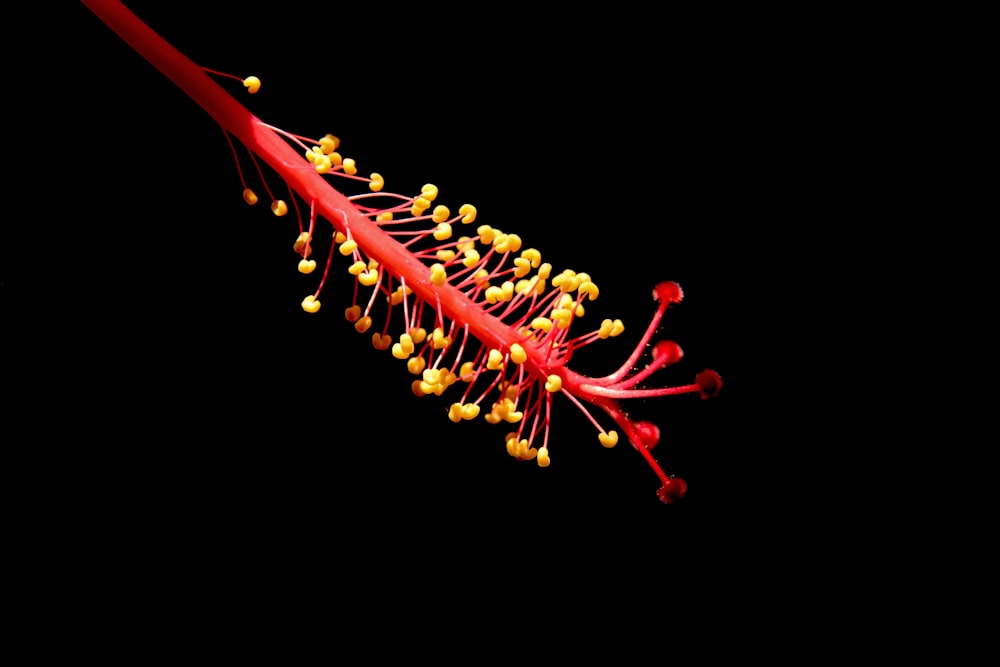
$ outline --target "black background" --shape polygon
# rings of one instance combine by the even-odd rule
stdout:
[[[296,273],[293,218],[276,219],[264,206],[246,207],[228,146],[215,123],[80,5],[52,39],[64,57],[39,63],[16,86],[32,104],[22,140],[32,145],[23,185],[35,202],[4,229],[2,299],[12,321],[12,366],[19,389],[9,411],[32,405],[26,476],[41,484],[24,502],[44,506],[74,549],[104,553],[107,539],[128,545],[114,556],[140,577],[148,566],[167,581],[206,576],[231,595],[250,595],[245,583],[261,576],[272,586],[360,600],[353,587],[362,578],[374,600],[422,599],[426,595],[547,599],[545,591],[611,600],[647,600],[759,584],[757,554],[774,551],[771,529],[784,510],[773,494],[770,416],[749,408],[779,401],[757,373],[777,373],[760,342],[771,323],[753,308],[769,298],[774,228],[786,216],[791,180],[784,156],[795,149],[798,129],[785,120],[808,103],[786,93],[796,74],[776,70],[768,44],[738,33],[738,17],[715,21],[676,16],[666,23],[649,22],[625,9],[544,17],[525,11],[463,14],[290,2],[266,13],[134,1],[133,10],[189,57],[205,67],[263,79],[262,91],[252,98],[234,81],[232,92],[263,120],[299,134],[341,136],[343,153],[404,191],[435,182],[446,204],[475,203],[482,223],[517,233],[556,267],[589,272],[602,291],[586,318],[621,317],[627,334],[578,353],[579,369],[602,375],[624,361],[654,310],[650,289],[662,279],[680,282],[687,298],[667,314],[661,335],[681,343],[686,357],[657,380],[682,385],[707,366],[721,373],[726,387],[715,401],[686,396],[641,402],[632,411],[661,425],[660,462],[689,482],[688,497],[667,507],[656,499],[657,479],[632,447],[601,448],[590,425],[565,401],[555,413],[548,470],[507,457],[500,427],[447,420],[447,401],[413,397],[405,368],[342,320],[352,284],[334,269],[318,315],[303,314],[299,304],[316,279]]]

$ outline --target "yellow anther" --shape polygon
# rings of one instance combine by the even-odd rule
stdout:
[[[435,263],[430,268],[430,280],[434,285],[439,287],[444,285],[447,279],[447,275],[444,266],[439,263]]]
[[[380,192],[383,188],[385,183],[383,177],[378,173],[371,173],[370,178],[369,187],[372,192]],[[391,212],[389,215],[391,220]]]
[[[284,201],[279,199],[273,202],[271,206],[271,209],[275,216],[281,217],[288,213],[288,206]]]
[[[503,366],[503,355],[498,349],[491,349],[488,354],[487,367],[490,370],[500,370]]]
[[[510,346],[510,358],[514,363],[519,365],[524,363],[528,357],[527,353],[521,345],[517,343],[515,343]]]
[[[243,197],[247,204],[252,205],[250,206],[257,204],[258,198],[254,191],[248,188],[243,190]]]
[[[447,206],[439,205],[434,208],[432,216],[432,220],[435,222],[442,223],[449,219],[450,215],[450,211]]]
[[[530,443],[527,439],[521,439],[518,443],[518,458],[522,460],[530,460],[535,459],[539,451],[532,447]]]
[[[494,247],[499,253],[515,252],[520,249],[522,243],[520,237],[515,234],[499,234],[494,241]]]
[[[346,235],[342,232],[338,231],[335,231],[333,237],[335,243],[339,244],[343,244],[347,239]]]
[[[411,213],[415,216],[422,215],[430,206],[430,201],[424,197],[420,196],[415,198],[411,207]]]
[[[305,297],[301,304],[304,311],[311,313],[315,313],[319,310],[321,305],[320,301],[316,299],[313,295],[308,295],[310,296]]]
[[[379,272],[375,269],[369,269],[358,275],[358,282],[365,286],[372,286],[378,283],[379,277]]]
[[[316,158],[314,162],[316,171],[319,173],[327,173],[332,169],[333,165],[329,157],[325,155],[321,155]]]
[[[445,336],[443,331],[439,326],[432,331],[432,345],[434,349],[441,349],[450,345],[452,341],[449,336]]]
[[[414,375],[421,375],[426,365],[426,360],[422,357],[412,357],[407,362],[407,368],[410,373]]]
[[[392,345],[391,352],[394,357],[401,360],[404,360],[408,358],[410,353],[405,350],[404,346],[400,343],[396,343]]]
[[[512,300],[514,292],[514,283],[510,281],[504,281],[501,286],[503,297],[502,301],[506,302]]]
[[[516,456],[517,452],[517,434],[513,432],[508,433],[505,439],[507,451],[509,455]]]
[[[309,274],[314,271],[317,263],[313,260],[302,259],[298,264],[298,272],[305,274]]]
[[[574,311],[576,317],[583,317],[585,314],[585,309],[583,305],[581,304],[582,305],[577,305]]]
[[[260,90],[261,82],[259,78],[255,76],[249,76],[243,80],[243,84],[247,89],[250,94],[255,94]]]
[[[448,249],[449,250],[440,250],[436,252],[436,258],[442,261],[446,262],[450,260],[455,257],[456,253],[452,250]]]
[[[556,308],[572,310],[575,303],[575,299],[571,295],[567,293],[560,294],[560,296],[554,307]]]
[[[413,342],[412,337],[409,333],[405,333],[400,336],[400,340],[399,344],[403,347],[402,348],[408,355],[413,353],[415,348]]]
[[[368,269],[376,269],[380,266],[377,260],[370,258],[368,262]]]
[[[537,268],[540,266],[541,258],[540,252],[536,249],[532,248],[528,248],[521,252],[521,258],[528,260],[533,268]]]
[[[349,322],[357,322],[361,316],[361,309],[359,305],[355,305],[350,307],[345,310],[345,319]]]
[[[309,233],[305,232],[299,235],[293,245],[293,249],[295,253],[307,258],[311,255],[312,250],[309,244],[311,239]]]
[[[528,274],[531,268],[529,260],[520,257],[513,260],[514,266],[515,264],[514,276],[518,278],[522,278]]]
[[[547,447],[542,447],[537,450],[537,464],[541,467],[548,467],[550,464],[550,460],[548,451]]]
[[[478,404],[470,403],[462,406],[461,413],[462,418],[466,420],[474,420],[480,413],[480,407]]]
[[[562,292],[567,293],[575,291],[579,286],[580,280],[574,271],[567,269],[552,279],[552,285],[559,288]]]
[[[552,311],[551,316],[558,329],[563,330],[570,326],[572,319],[572,310],[561,308],[557,308]]]
[[[459,375],[464,382],[471,382],[474,376],[475,366],[472,361],[466,361],[460,366]]]
[[[355,328],[358,333],[365,333],[370,327],[372,323],[372,318],[369,316],[364,316],[358,320],[355,324]]]
[[[414,380],[411,384],[411,388],[414,394],[419,397],[425,396],[428,392],[424,392],[422,388],[424,384],[421,380]]]
[[[390,211],[386,211],[378,214],[376,217],[376,222],[385,222],[393,220],[393,213]]]
[[[311,149],[307,149],[304,154],[305,158],[311,163],[315,163],[323,154],[319,150],[319,146],[315,146]]]
[[[553,266],[549,263],[543,263],[539,268],[537,276],[543,281],[548,279],[550,275]]]
[[[598,287],[591,281],[588,280],[581,283],[579,287],[579,291],[581,295],[585,295],[592,301],[598,297],[599,291]]]
[[[402,286],[396,288],[390,297],[386,299],[393,305],[398,305],[403,302],[404,298],[412,294],[412,290],[408,287],[404,290]]]
[[[516,385],[510,384],[504,392],[504,396],[509,404],[513,409],[513,402],[517,399],[518,395],[518,388]]]
[[[624,326],[622,320],[616,318],[614,321],[612,330],[610,335],[613,337],[617,336],[624,331]]]
[[[348,273],[354,276],[358,276],[364,271],[366,270],[366,266],[364,262],[359,260],[353,263],[348,269]]]
[[[463,216],[461,220],[463,224],[471,224],[476,218],[476,214],[477,212],[476,207],[470,204],[463,204],[459,210],[459,214]]]
[[[344,256],[349,256],[356,250],[358,246],[357,242],[352,239],[348,239],[342,243],[339,249],[340,254]]]
[[[479,235],[479,241],[486,245],[491,245],[499,232],[499,230],[495,230],[491,227],[487,225],[483,225],[477,228],[477,232]]]
[[[462,421],[462,407],[463,407],[461,403],[452,403],[449,409],[449,419],[454,422],[458,423]]]
[[[440,222],[433,234],[434,238],[439,241],[443,241],[449,239],[452,234],[452,230],[451,225],[445,222]],[[434,220],[437,220],[437,216],[435,212]],[[438,209],[443,208],[439,206]]]
[[[551,331],[553,325],[552,321],[547,318],[543,317],[537,317],[531,322],[530,326],[534,329],[538,329],[543,331],[547,333]]]
[[[545,384],[545,389],[550,393],[554,393],[560,391],[562,387],[562,382],[561,377],[555,374],[551,374],[553,375],[549,375]]]
[[[330,154],[337,150],[340,144],[339,138],[331,134],[327,134],[318,141],[321,149],[324,154]]]
[[[358,170],[357,171],[356,161],[350,158],[343,159],[343,168],[345,173],[349,175],[356,175]]]
[[[423,381],[431,385],[435,385],[439,382],[441,370],[433,367],[428,369],[424,370],[422,377],[423,377]]]
[[[339,166],[343,163],[343,159],[341,155],[337,152],[330,152],[327,156],[333,166]]]
[[[525,279],[519,280],[515,285],[515,292],[522,295],[528,295],[533,291],[540,296],[545,291],[545,280],[540,280],[537,276],[529,280]]]
[[[433,201],[437,197],[439,190],[435,185],[429,183],[422,186],[421,191],[421,195],[428,201]]]
[[[373,346],[379,350],[387,350],[392,343],[392,338],[389,334],[382,335],[377,332],[372,335]]]
[[[469,249],[464,252],[465,258],[461,263],[468,268],[472,268],[478,264],[480,260],[480,256],[478,252],[474,249]]]
[[[485,297],[488,303],[495,304],[502,300],[503,295],[503,291],[500,287],[492,286],[485,289]]]
[[[606,448],[612,448],[618,443],[618,434],[616,430],[612,430],[607,433],[598,433],[598,438],[601,444]]]
[[[516,423],[520,421],[523,416],[523,412],[517,411],[512,410],[514,409],[509,409],[503,417],[506,422],[511,423]]]
[[[421,327],[410,329],[410,333],[414,343],[419,344],[423,343],[426,338],[427,334],[427,330]],[[409,288],[407,288],[407,289],[409,293]]]
[[[482,289],[489,287],[489,272],[485,269],[480,269],[473,276],[476,281],[476,285]]]
[[[613,321],[610,319],[604,319],[598,331],[598,336],[602,339],[606,339],[610,336],[613,329]]]

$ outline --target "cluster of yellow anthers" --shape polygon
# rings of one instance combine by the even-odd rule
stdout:
[[[570,339],[568,331],[573,320],[584,315],[584,301],[596,299],[600,291],[588,274],[565,270],[557,275],[535,247],[522,249],[522,238],[482,224],[474,233],[453,239],[453,225],[474,223],[477,213],[475,207],[465,203],[454,216],[447,206],[435,203],[439,193],[437,186],[426,183],[414,197],[384,192],[385,180],[379,173],[359,177],[356,162],[339,154],[340,140],[329,133],[317,141],[271,128],[299,146],[318,173],[366,184],[369,191],[347,197],[359,212],[397,241],[428,267],[424,279],[437,288],[449,283],[479,307],[466,314],[468,321],[460,323],[445,317],[438,308],[415,296],[405,277],[395,275],[366,254],[349,231],[335,231],[326,270],[316,292],[303,298],[302,308],[311,314],[320,311],[319,297],[335,250],[352,261],[346,270],[359,284],[373,290],[366,302],[358,303],[358,289],[344,315],[360,334],[372,328],[376,294],[383,293],[389,310],[382,329],[372,333],[372,346],[406,362],[408,372],[419,377],[411,382],[415,396],[439,395],[458,382],[466,386],[462,398],[451,404],[447,415],[455,423],[476,418],[481,414],[490,424],[519,424],[519,429],[507,438],[508,454],[522,460],[536,460],[541,467],[550,465],[548,447],[533,448],[533,439],[542,433],[548,441],[550,396],[563,390],[563,378],[554,371],[566,363],[575,349],[596,340],[617,336],[625,329],[621,320],[606,319],[592,332]],[[470,321],[487,315],[501,320],[521,336],[521,342],[511,344],[507,350],[470,345]],[[297,270],[307,275],[317,268],[311,256],[315,218],[305,230],[300,216],[299,234],[292,248],[301,257]],[[403,308],[405,329],[396,342],[388,332],[389,316],[394,306]],[[529,356],[527,348],[540,352],[545,360],[528,373],[523,367]],[[618,432],[600,429],[599,440],[607,448],[618,442]],[[289,206],[269,193],[275,215],[286,215]],[[494,388],[500,394],[484,414],[481,405]],[[423,326],[426,306],[435,323],[429,330]],[[258,198],[247,187],[243,197],[252,205]],[[472,394],[479,380],[488,385],[482,393]]]

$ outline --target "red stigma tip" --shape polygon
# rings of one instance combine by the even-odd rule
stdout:
[[[683,291],[678,283],[671,281],[665,281],[655,286],[653,293],[654,299],[662,303],[680,303],[683,299]]]
[[[638,440],[638,444],[644,447],[648,450],[652,450],[658,443],[660,439],[660,428],[655,424],[648,421],[641,421],[634,424],[635,433]]]
[[[670,477],[657,491],[657,495],[663,503],[668,504],[683,497],[686,492],[687,486],[683,479],[676,477]]]
[[[700,394],[703,399],[714,397],[718,394],[722,387],[722,381],[720,375],[713,370],[707,369],[697,375],[695,379],[700,388]]]
[[[683,356],[683,350],[676,342],[668,340],[656,342],[652,349],[652,356],[655,361],[661,357],[666,356],[666,360],[664,361],[664,365],[671,365],[677,363]]]

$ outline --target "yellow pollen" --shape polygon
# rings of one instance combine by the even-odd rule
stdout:
[[[261,86],[261,82],[259,78],[255,76],[249,76],[243,80],[243,84],[247,89],[250,94],[256,94],[259,90]]]
[[[526,352],[520,344],[515,343],[510,346],[510,358],[514,363],[519,365],[524,363],[528,357]]]
[[[444,285],[447,279],[447,275],[444,266],[439,263],[435,263],[430,268],[430,280],[432,284],[439,287]]]
[[[329,154],[334,152],[339,147],[340,143],[339,138],[331,134],[328,134],[319,140],[319,144],[321,149],[324,154]]]
[[[301,304],[304,311],[311,313],[315,313],[319,310],[321,305],[320,301],[316,299],[313,295],[308,295],[310,296],[305,297]]]
[[[540,447],[537,452],[537,464],[541,467],[548,467],[550,464],[550,459],[547,447]]]
[[[279,199],[272,203],[271,209],[275,216],[282,217],[288,213],[288,206],[284,201]]]
[[[432,220],[435,222],[442,223],[448,220],[450,216],[450,210],[445,205],[439,205],[434,208],[432,216]]]
[[[252,205],[250,206],[257,204],[258,198],[254,191],[246,187],[243,192],[243,197],[247,204]]]
[[[612,430],[607,433],[598,433],[598,438],[601,444],[606,448],[613,448],[617,443],[619,437],[617,431]]]
[[[463,204],[459,210],[459,214],[463,216],[461,220],[463,224],[470,224],[475,220],[477,211],[475,206],[468,204]]]
[[[499,370],[502,368],[503,360],[503,355],[498,349],[491,349],[488,354],[487,369],[492,370]]]
[[[545,388],[548,392],[553,393],[560,391],[562,387],[562,382],[561,377],[555,374],[551,374],[553,375],[549,375],[545,384]]]

